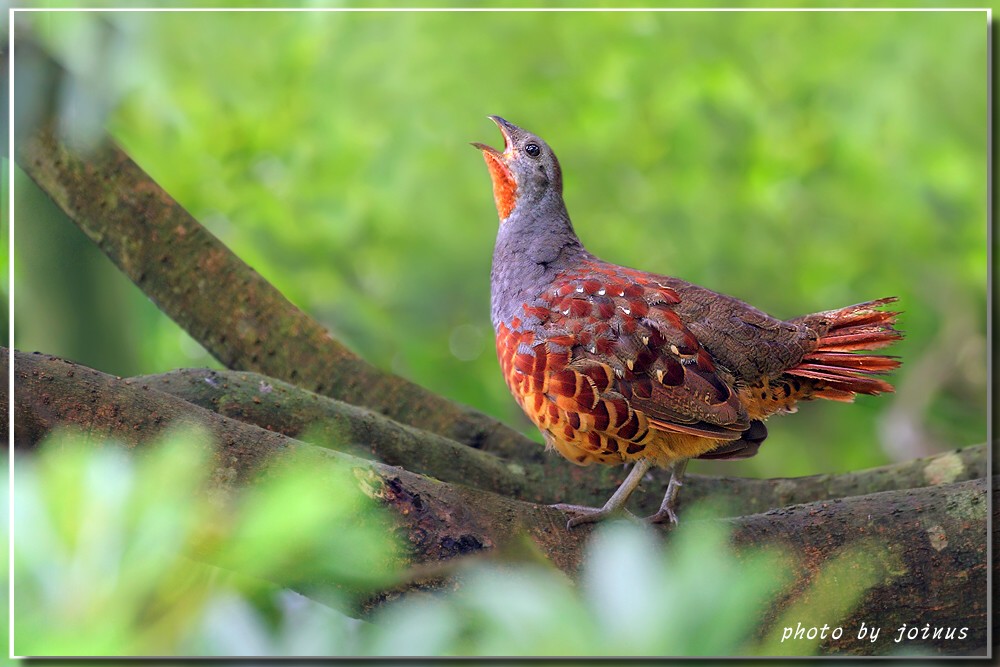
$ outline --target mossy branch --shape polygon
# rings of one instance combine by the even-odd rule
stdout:
[[[251,372],[181,369],[166,373],[132,378],[132,382],[158,389],[215,412],[316,444],[335,447],[450,482],[456,482],[533,502],[601,505],[626,475],[622,467],[576,467],[550,451],[541,457],[521,457],[510,461],[392,421],[363,408],[357,408]],[[718,499],[743,515],[788,505],[885,491],[930,486],[986,477],[986,448],[981,445],[920,459],[854,472],[779,479],[721,478],[689,474],[681,500],[687,505],[707,497]],[[659,506],[669,475],[655,470],[633,501],[636,514],[651,515]],[[541,444],[527,443],[535,454],[542,452]]]

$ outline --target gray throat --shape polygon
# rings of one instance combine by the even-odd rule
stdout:
[[[540,202],[544,205],[529,208],[518,206],[500,226],[495,245],[491,275],[491,320],[496,331],[501,323],[509,323],[513,317],[524,317],[522,304],[534,302],[552,282],[556,275],[590,256],[576,235],[562,200],[558,196],[558,201]]]

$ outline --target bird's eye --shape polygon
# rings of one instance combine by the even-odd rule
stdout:
[[[534,158],[539,156],[541,152],[540,148],[537,144],[533,143],[529,143],[525,145],[524,150],[528,155]]]

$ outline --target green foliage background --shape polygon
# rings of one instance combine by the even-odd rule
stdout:
[[[67,91],[66,108],[107,126],[139,164],[248,263],[366,359],[535,434],[509,398],[492,351],[488,277],[496,220],[486,168],[468,141],[501,141],[486,115],[496,113],[543,136],[564,164],[567,203],[583,242],[604,259],[681,277],[739,297],[784,318],[893,294],[900,296],[907,339],[892,350],[904,359],[895,397],[861,398],[855,406],[808,404],[793,418],[772,420],[769,443],[757,458],[714,468],[718,473],[775,476],[841,471],[886,462],[886,412],[894,406],[940,448],[973,444],[986,439],[986,30],[978,13],[649,13],[191,13],[37,14],[17,16],[68,67],[105,95],[105,109],[85,108]],[[63,355],[111,373],[126,375],[216,363],[143,297],[17,173],[15,259],[17,347]]]

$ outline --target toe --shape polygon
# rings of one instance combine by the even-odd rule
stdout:
[[[646,517],[645,522],[653,524],[660,524],[677,525],[679,522],[678,518],[675,512],[671,507],[666,509],[662,509],[650,516]]]

